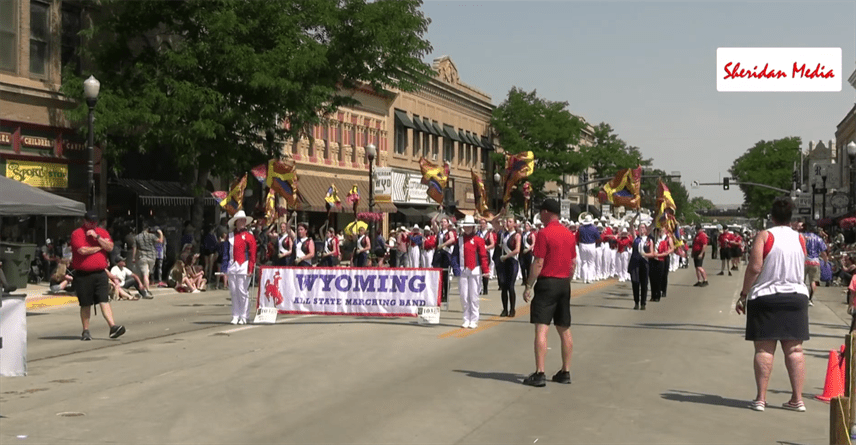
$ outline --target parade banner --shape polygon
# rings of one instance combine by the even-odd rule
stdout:
[[[258,307],[276,307],[279,313],[286,314],[347,315],[387,317],[417,317],[420,308],[440,306],[441,269],[411,268],[353,268],[325,267],[305,268],[283,267],[262,267],[258,299]]]

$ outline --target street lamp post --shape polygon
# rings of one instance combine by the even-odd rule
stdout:
[[[368,144],[366,147],[366,156],[369,162],[369,212],[373,214],[374,203],[374,186],[373,167],[375,159],[377,155],[377,147],[373,144]],[[370,219],[369,224],[369,234],[371,242],[375,243],[374,223],[373,219]]]
[[[95,210],[95,186],[93,178],[94,172],[94,112],[100,89],[100,82],[91,75],[84,83],[84,96],[89,109],[88,118],[88,140],[87,144],[88,156],[87,170],[88,176],[88,202],[89,210]]]
[[[852,141],[846,146],[846,150],[849,157],[850,162],[849,166],[850,200],[849,212],[854,212],[854,206],[856,203],[856,182],[854,182],[854,169],[853,165],[856,160],[856,141]]]
[[[498,214],[500,210],[499,206],[500,206],[501,193],[500,188],[501,176],[497,171],[493,177],[494,181],[495,197],[497,212]]]

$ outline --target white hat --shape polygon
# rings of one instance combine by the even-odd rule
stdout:
[[[424,228],[425,231],[430,231],[431,229],[431,227],[427,225]]]
[[[52,242],[53,241],[49,238],[46,238],[45,243],[46,244],[51,244]]]
[[[414,225],[414,227],[410,230],[415,232],[417,231],[421,231],[421,229],[418,225]]]
[[[478,224],[475,220],[472,215],[466,215],[464,219],[460,221],[459,221],[458,225],[461,227],[473,226],[473,227],[478,225]]]
[[[239,210],[228,222],[229,231],[234,229],[235,222],[239,219],[246,219],[246,224],[248,225],[253,222],[253,217],[248,217],[243,210]]]
[[[581,223],[583,225],[590,225],[593,223],[593,219],[591,215],[592,214],[587,214],[584,219]]]
[[[401,232],[406,232],[409,230],[404,226],[399,226],[397,230]]]

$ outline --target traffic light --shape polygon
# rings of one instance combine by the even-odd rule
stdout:
[[[797,171],[795,170],[794,169],[792,176],[792,182],[794,183],[798,183],[799,181],[799,176]]]
[[[724,179],[723,177],[723,190],[729,190],[730,186],[730,179],[729,177],[725,177]]]

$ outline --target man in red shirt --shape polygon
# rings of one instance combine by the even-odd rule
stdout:
[[[693,286],[702,287],[707,286],[708,284],[706,272],[703,267],[703,262],[705,255],[705,250],[708,243],[708,238],[706,233],[700,224],[696,224],[696,228],[697,234],[692,245],[692,255],[695,269],[696,267],[697,283]]]
[[[571,290],[570,278],[573,274],[574,262],[576,255],[576,240],[573,234],[559,223],[558,216],[561,211],[559,203],[554,199],[547,199],[539,207],[541,221],[547,225],[538,233],[533,250],[534,259],[529,276],[529,282],[525,283],[524,301],[528,303],[532,299],[530,322],[535,324],[535,353],[536,371],[522,382],[530,386],[542,387],[546,385],[545,368],[545,360],[547,348],[547,334],[551,321],[554,323],[562,343],[562,369],[551,378],[554,382],[570,384],[571,380],[569,370],[573,346],[573,342],[570,330],[571,320],[570,306]],[[537,279],[534,290],[535,298],[531,298],[533,283]]]
[[[728,264],[731,257],[731,251],[732,235],[727,226],[723,225],[723,229],[721,235],[719,236],[718,243],[720,247],[720,256],[722,263],[722,270],[716,275],[724,275],[725,271],[728,270],[728,276],[732,275]]]
[[[117,338],[127,332],[123,325],[115,325],[109,298],[109,291],[110,285],[106,270],[109,264],[108,255],[112,250],[114,244],[106,230],[98,226],[98,216],[96,212],[88,211],[84,218],[83,226],[73,231],[71,235],[70,243],[72,250],[72,268],[75,272],[75,283],[76,295],[79,301],[80,313],[83,329],[81,340],[88,341],[92,339],[89,329],[91,313],[90,309],[93,304],[100,304],[102,314],[110,327],[109,338]]]

